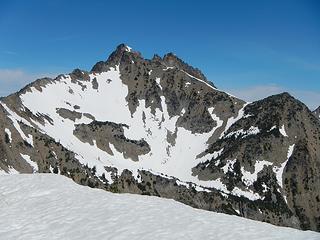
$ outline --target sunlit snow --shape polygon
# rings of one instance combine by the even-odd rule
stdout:
[[[138,240],[145,239],[196,239],[237,240],[251,239],[268,240],[315,240],[320,238],[320,234],[315,232],[298,230],[290,228],[280,227],[269,224],[233,216],[196,209],[174,201],[155,197],[126,194],[116,194],[97,189],[93,189],[78,185],[70,179],[59,175],[47,174],[36,174],[24,175],[14,175],[0,176],[1,207],[0,218],[1,239],[12,240],[24,240],[28,239],[39,240],[67,239],[71,240],[80,239],[113,239],[117,240],[124,239]]]

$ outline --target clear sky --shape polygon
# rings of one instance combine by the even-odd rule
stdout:
[[[54,76],[60,73],[67,73],[78,67],[88,71],[99,60],[104,60],[119,43],[125,43],[141,52],[144,57],[151,58],[155,52],[162,55],[168,52],[173,52],[188,63],[201,69],[207,77],[219,88],[230,92],[246,100],[255,100],[271,94],[287,91],[304,102],[312,109],[320,104],[320,1],[305,0],[231,1],[186,1],[163,0],[159,1],[88,1],[74,0],[28,1],[0,0],[0,95],[4,96],[19,89],[29,82],[40,76]]]

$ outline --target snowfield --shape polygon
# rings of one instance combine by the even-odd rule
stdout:
[[[0,175],[0,239],[102,239],[221,239],[246,239],[273,240],[320,239],[320,233],[308,231],[301,231],[289,228],[279,227],[269,224],[250,220],[238,217],[195,209],[172,200],[154,197],[126,194],[116,194],[97,189],[93,189],[78,185],[70,179],[59,175],[47,174],[19,174],[15,175]]]

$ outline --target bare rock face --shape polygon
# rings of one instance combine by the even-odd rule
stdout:
[[[76,111],[72,111],[68,109],[62,108],[57,108],[57,112],[61,117],[71,119],[69,120],[75,121],[77,119],[81,119],[82,115],[83,114]]]
[[[286,93],[275,95],[259,101],[248,103],[217,89],[197,68],[192,67],[170,52],[163,57],[156,55],[151,59],[144,59],[140,53],[121,43],[107,60],[96,63],[90,72],[78,69],[69,74],[60,75],[54,79],[46,78],[37,80],[16,93],[0,100],[0,170],[4,173],[25,173],[42,172],[66,175],[78,183],[119,193],[126,192],[171,198],[197,208],[231,214],[283,226],[320,231],[320,124],[317,112],[312,113],[306,106]]]
[[[314,109],[313,113],[320,121],[320,106],[315,110]]]
[[[87,142],[92,145],[96,144],[98,148],[102,150],[107,152],[108,154],[113,155],[113,152],[111,148],[110,143],[118,152],[122,153],[124,158],[129,158],[135,161],[139,161],[139,155],[143,155],[150,152],[150,147],[146,141],[142,139],[140,140],[132,140],[125,137],[123,128],[128,128],[128,126],[124,124],[118,124],[110,122],[102,122],[94,121],[89,124],[81,124],[77,125],[74,131],[74,135],[84,142]]]
[[[182,60],[178,58],[175,54],[171,53],[169,53],[165,55],[162,60],[164,64],[168,67],[174,67],[180,69],[197,78],[207,82],[213,86],[214,88],[214,85],[206,79],[205,75],[198,69],[191,66],[190,66]]]

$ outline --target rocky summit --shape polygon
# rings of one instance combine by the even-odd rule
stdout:
[[[90,72],[78,69],[69,74],[62,74],[53,79],[49,78],[38,79],[17,92],[0,99],[0,168],[2,174],[27,173],[53,173],[67,176],[80,184],[120,193],[132,193],[171,198],[196,208],[231,214],[283,226],[320,231],[320,123],[317,117],[302,103],[286,93],[272,96],[259,101],[249,103],[216,88],[200,70],[189,65],[170,52],[163,57],[156,55],[151,59],[146,59],[138,52],[121,43],[107,60],[96,63]]]

